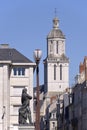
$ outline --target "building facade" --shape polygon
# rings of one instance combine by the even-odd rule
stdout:
[[[34,63],[19,52],[15,49],[14,48],[10,48],[8,44],[2,44],[0,47],[0,130],[16,130],[18,123],[18,110],[21,104],[21,98],[22,90],[23,88],[27,88],[29,94],[33,97],[33,73],[34,73],[35,63]],[[30,106],[32,119],[33,122],[33,98],[32,99],[30,102]]]
[[[73,110],[74,113],[73,114],[74,117],[73,118],[74,120],[77,119],[77,124],[74,124],[77,126],[72,126],[76,128],[76,130],[86,130],[87,128],[87,122],[86,124],[87,120],[87,56],[85,56],[84,59],[83,63],[80,63],[79,68],[79,75],[77,75],[75,79],[76,79],[76,83],[74,87],[73,88],[74,97]]]
[[[68,99],[67,99],[69,102],[66,108],[65,104],[64,107],[65,113],[63,117],[64,119],[64,130],[86,130],[87,128],[87,57],[84,57],[84,59],[83,63],[80,63],[79,68],[79,73],[75,78],[75,84],[76,85],[72,86],[71,93],[69,91],[68,95]]]

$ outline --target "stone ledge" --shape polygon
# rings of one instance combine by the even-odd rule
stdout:
[[[19,125],[18,128],[18,130],[35,130],[35,126],[33,125]]]

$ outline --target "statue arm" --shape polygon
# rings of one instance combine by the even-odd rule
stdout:
[[[31,101],[32,98],[33,97],[27,94],[28,99],[30,99]]]

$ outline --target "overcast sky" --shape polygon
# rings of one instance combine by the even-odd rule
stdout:
[[[66,37],[66,54],[68,58],[69,56],[70,62],[70,67],[69,71],[70,77],[70,86],[74,83],[74,79],[75,75],[79,73],[79,66],[80,62],[83,62],[84,56],[87,56],[87,0],[0,0],[0,44],[7,43],[11,46],[9,47],[15,48],[31,60],[34,61],[33,56],[33,51],[38,48],[42,50],[43,54],[40,64],[40,84],[43,84],[44,80],[44,75],[43,77],[44,72],[43,67],[43,60],[46,58],[47,54],[47,43],[46,38],[51,29],[52,29],[53,25],[52,21],[55,16],[55,7],[57,11],[57,17],[59,18],[60,22],[60,29],[62,30]]]

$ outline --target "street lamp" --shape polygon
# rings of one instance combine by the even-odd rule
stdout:
[[[37,83],[36,88],[37,93],[36,102],[36,119],[35,128],[36,130],[40,130],[40,107],[39,94],[40,90],[39,85],[39,63],[42,55],[42,51],[40,49],[36,49],[34,52],[34,57],[36,64],[36,79]]]

